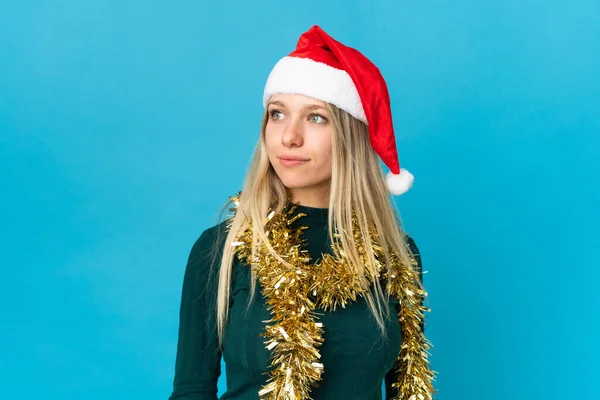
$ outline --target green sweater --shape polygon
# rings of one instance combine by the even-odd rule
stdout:
[[[222,351],[218,350],[215,313],[219,263],[226,233],[225,222],[204,231],[191,249],[183,281],[174,383],[170,400],[217,400],[217,383],[221,370],[221,358],[225,361],[227,389],[220,399],[243,400],[257,400],[260,388],[266,383],[271,353],[265,348],[264,339],[260,335],[265,329],[265,321],[271,319],[258,283],[253,301],[246,314],[245,309],[249,298],[250,268],[235,258],[233,268],[229,315]],[[324,342],[320,350],[324,370],[319,387],[310,390],[313,400],[382,400],[382,383],[385,382],[387,400],[396,392],[390,385],[395,380],[393,369],[400,347],[401,333],[397,315],[398,302],[390,297],[390,319],[385,321],[388,339],[384,341],[365,300],[361,297],[355,302],[331,312],[320,310],[324,331]],[[298,206],[298,211],[308,215],[297,220],[294,224],[308,226],[304,233],[306,248],[314,262],[331,249],[327,228],[327,209]],[[420,256],[413,240],[409,237],[408,242],[420,265]]]

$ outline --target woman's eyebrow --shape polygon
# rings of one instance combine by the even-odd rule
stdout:
[[[286,107],[285,104],[279,101],[272,101],[268,103],[268,106],[272,105],[281,106],[279,107],[284,107],[284,108]]]

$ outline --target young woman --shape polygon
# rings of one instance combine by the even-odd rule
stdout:
[[[263,97],[265,112],[259,141],[242,192],[231,200],[233,214],[228,220],[203,232],[191,250],[183,282],[174,386],[170,399],[216,399],[222,357],[226,366],[227,389],[221,399],[342,399],[373,400],[382,398],[381,387],[384,381],[387,399],[432,399],[434,372],[429,368],[428,353],[429,343],[424,335],[424,300],[427,294],[423,289],[420,256],[414,241],[404,233],[387,191],[400,195],[412,186],[413,176],[399,167],[387,87],[377,67],[356,50],[337,42],[316,25],[300,37],[296,49],[277,63],[268,78]],[[384,177],[378,157],[392,170]]]

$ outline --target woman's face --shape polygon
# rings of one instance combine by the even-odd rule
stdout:
[[[332,140],[333,128],[324,102],[306,96],[293,94],[279,94],[271,97],[267,105],[268,119],[265,134],[265,138],[267,153],[272,166],[283,183],[291,192],[294,198],[294,202],[317,207],[324,207],[328,204],[329,196],[329,187],[332,171]]]

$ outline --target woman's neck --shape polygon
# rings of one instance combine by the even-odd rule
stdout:
[[[319,190],[312,188],[291,189],[292,198],[292,202],[299,205],[316,208],[328,208],[329,204],[329,187]]]

